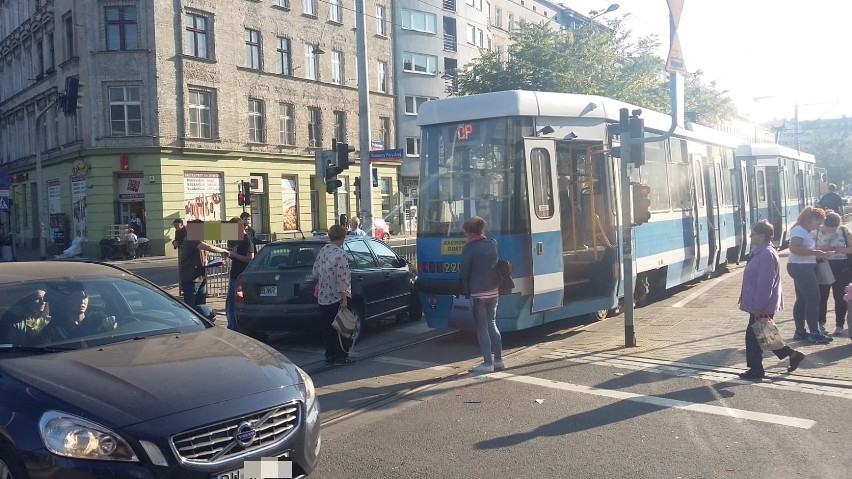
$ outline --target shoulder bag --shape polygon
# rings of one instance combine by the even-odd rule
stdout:
[[[511,276],[511,268],[507,259],[500,258],[499,247],[498,248],[498,260],[495,266],[495,270],[498,275],[500,280],[498,288],[498,295],[507,295],[511,293],[515,286],[514,282]],[[497,245],[496,240],[492,239],[496,247]]]
[[[473,313],[473,301],[471,297],[457,296],[453,296],[450,312],[448,319],[448,328],[470,331],[475,330],[475,321]]]
[[[785,344],[777,327],[772,318],[767,316],[757,317],[751,326],[761,347],[764,351],[768,350],[773,351],[783,348]]]
[[[825,285],[830,285],[835,282],[835,278],[828,261],[823,259],[818,259],[816,263],[816,272],[817,280],[818,284]]]
[[[352,311],[346,308],[340,308],[332,323],[333,328],[338,332],[339,336],[345,339],[350,339],[353,335],[358,324],[358,319]]]

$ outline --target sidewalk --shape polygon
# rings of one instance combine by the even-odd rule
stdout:
[[[719,368],[746,369],[744,338],[748,315],[737,308],[742,281],[743,264],[731,267],[731,272],[714,279],[698,282],[674,296],[635,311],[635,326],[637,347],[625,348],[624,315],[586,326],[582,332],[559,342],[559,346],[585,351],[598,352],[696,364]],[[785,308],[778,312],[774,320],[790,346],[805,353],[807,357],[792,376],[852,381],[852,343],[847,335],[836,337],[829,345],[820,345],[791,339],[795,330],[792,313],[795,296],[793,281],[786,271],[787,250],[781,252],[781,274]],[[768,373],[786,373],[787,361],[780,361],[770,352],[764,352],[764,366]],[[833,298],[829,298],[827,322],[830,331],[834,330]]]

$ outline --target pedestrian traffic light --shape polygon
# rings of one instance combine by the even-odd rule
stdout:
[[[244,205],[250,205],[252,200],[251,195],[252,194],[251,189],[251,182],[247,181],[242,181],[242,189]]]
[[[650,207],[651,203],[649,196],[650,194],[650,188],[648,185],[636,183],[631,183],[631,191],[633,207],[633,214],[632,225],[637,226],[649,221],[651,217]]]
[[[238,190],[238,205],[241,206],[245,206],[246,204],[245,199],[246,201],[244,190],[244,182],[240,180],[240,184]]]

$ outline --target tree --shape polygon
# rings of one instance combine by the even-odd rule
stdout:
[[[848,184],[852,183],[852,150],[852,136],[841,134],[827,136],[816,136],[813,141],[809,152],[815,156],[817,167],[826,168],[827,172],[828,181],[839,185],[844,182]]]
[[[696,122],[704,125],[717,127],[736,114],[736,108],[732,100],[726,95],[727,91],[719,92],[715,80],[707,82],[703,79],[704,72],[700,69],[695,72],[686,74],[684,84],[684,96],[685,110],[696,114],[697,118]]]

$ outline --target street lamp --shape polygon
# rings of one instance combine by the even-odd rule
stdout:
[[[596,18],[605,14],[610,13],[618,9],[620,5],[615,3],[609,5],[607,9],[600,11],[593,10],[589,12],[590,17],[590,21]]]

